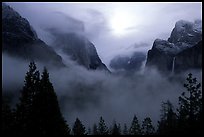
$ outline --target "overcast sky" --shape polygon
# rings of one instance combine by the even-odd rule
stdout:
[[[46,28],[52,27],[60,29],[66,32],[71,30],[76,31],[82,31],[89,39],[95,46],[97,50],[100,57],[105,64],[108,65],[110,60],[116,55],[125,53],[129,53],[135,50],[141,50],[147,52],[147,50],[151,48],[154,40],[157,38],[166,39],[169,37],[172,30],[175,24],[175,22],[181,19],[190,21],[194,21],[196,19],[202,19],[202,3],[157,3],[139,3],[134,2],[130,3],[114,3],[89,3],[49,3],[19,2],[17,3],[13,2],[7,3],[29,21],[36,31],[39,37],[40,38],[50,45],[52,44],[52,38],[46,30]],[[139,43],[147,43],[145,47],[141,47]],[[133,47],[137,47],[138,44],[138,48],[131,48]],[[136,46],[130,46],[136,44]],[[81,29],[81,25],[83,26]]]

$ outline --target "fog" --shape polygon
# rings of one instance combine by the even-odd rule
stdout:
[[[50,79],[58,96],[62,113],[70,126],[72,126],[77,116],[86,126],[92,127],[93,123],[97,123],[99,121],[99,117],[102,115],[108,125],[112,124],[113,120],[116,120],[117,122],[130,124],[130,123],[135,113],[141,122],[144,117],[150,116],[152,119],[155,126],[157,125],[157,120],[159,120],[161,104],[162,101],[170,100],[175,106],[177,105],[178,97],[184,89],[183,87],[184,77],[179,77],[162,76],[154,69],[152,69],[143,74],[137,73],[130,76],[114,74],[101,71],[89,71],[81,66],[70,60],[69,57],[64,55],[65,62],[68,67],[56,70],[52,69],[48,69],[50,75]],[[14,95],[14,99],[12,103],[16,103],[18,99],[20,91],[22,88],[25,74],[28,69],[29,62],[14,58],[7,55],[3,54],[3,93],[9,92]],[[201,70],[192,73],[201,80]],[[38,68],[42,73],[43,66],[40,62],[36,62]]]

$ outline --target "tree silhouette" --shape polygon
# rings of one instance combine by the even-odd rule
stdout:
[[[121,133],[120,124],[118,124],[118,127],[115,120],[113,123],[113,126],[111,130],[110,129],[110,134],[113,135],[120,135]]]
[[[72,130],[73,131],[73,135],[86,135],[86,131],[84,126],[78,118],[77,117]]]
[[[40,78],[40,73],[37,69],[35,62],[30,62],[28,71],[25,77],[24,85],[21,91],[21,95],[19,99],[19,102],[16,106],[16,110],[11,110],[10,106],[6,101],[2,99],[2,126],[1,130],[3,135],[32,136],[65,136],[70,135],[70,130],[68,125],[64,119],[61,113],[56,93],[55,94],[54,88],[49,78],[49,73],[45,67]],[[161,109],[160,121],[158,123],[158,128],[157,133],[160,135],[170,135],[181,134],[183,135],[188,134],[197,135],[202,133],[202,97],[201,84],[197,82],[197,79],[192,77],[191,72],[186,79],[184,86],[187,90],[183,92],[179,98],[179,103],[178,107],[177,112],[178,113],[174,112],[174,107],[170,101],[162,102]],[[115,120],[109,131],[101,115],[98,125],[94,124],[92,131],[92,135],[129,135],[153,135],[155,132],[150,117],[145,118],[142,123],[142,128],[140,128],[140,124],[135,114],[134,116],[128,133],[127,124],[124,124],[123,133],[121,133],[121,129],[120,124],[117,124]],[[77,117],[72,130],[74,135],[91,135],[91,129],[89,128],[87,133],[85,127]]]
[[[60,108],[58,103],[57,96],[52,85],[52,84],[49,79],[49,74],[46,68],[44,68],[41,78],[39,86],[39,91],[36,95],[33,102],[33,112],[35,116],[33,119],[35,121],[37,128],[36,134],[39,135],[47,135],[56,136],[60,135],[64,136],[69,134],[70,130],[60,111]]]
[[[101,115],[100,120],[98,126],[98,135],[108,135],[108,131],[109,132],[104,120]]]
[[[34,124],[32,118],[33,114],[32,116],[33,109],[32,107],[34,95],[39,91],[36,90],[38,90],[36,85],[38,84],[40,80],[39,75],[39,71],[36,70],[36,65],[34,62],[30,62],[29,66],[29,70],[26,74],[24,83],[25,83],[23,88],[21,92],[21,95],[19,104],[17,104],[16,113],[16,126],[18,132],[15,134],[20,135],[29,135],[33,133],[33,128]]]
[[[151,118],[149,117],[148,117],[144,119],[142,125],[142,131],[143,135],[153,135],[155,130],[152,124]]]
[[[201,84],[199,83],[197,83],[197,79],[192,77],[192,75],[193,74],[189,73],[187,78],[186,79],[186,83],[184,83],[184,87],[188,90],[184,92],[183,92],[181,96],[180,95],[179,100],[178,119],[178,127],[180,131],[181,134],[200,134],[202,130],[201,128],[202,120],[202,95],[201,88],[200,90]]]
[[[168,99],[167,102],[162,102],[162,106],[160,120],[158,123],[158,134],[165,135],[173,135],[177,134],[177,116],[175,112],[174,113],[174,109],[172,104]]]
[[[92,132],[93,131],[92,135],[98,135],[98,128],[96,124],[94,123],[93,128]]]
[[[131,125],[131,126],[129,130],[130,135],[141,135],[141,130],[140,125],[136,116],[137,115],[134,115]]]
[[[58,100],[51,82],[49,80],[49,74],[45,68],[44,70],[40,80],[40,74],[36,67],[35,63],[31,62],[29,66],[29,70],[26,74],[25,79],[25,84],[21,93],[20,101],[17,105],[16,112],[15,111],[16,119],[16,123],[15,127],[17,132],[16,135],[25,136],[33,135],[40,136],[38,135],[49,136],[68,135],[70,130],[68,126],[64,120],[60,111]]]
[[[123,135],[128,135],[128,129],[126,124],[124,124],[123,133]]]

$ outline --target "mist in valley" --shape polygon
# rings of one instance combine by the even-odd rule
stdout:
[[[130,123],[135,113],[137,115],[140,121],[146,117],[151,117],[155,126],[156,126],[159,119],[160,110],[162,101],[170,100],[176,107],[178,103],[178,98],[184,90],[183,84],[187,75],[187,72],[178,76],[166,76],[162,75],[155,69],[148,70],[142,74],[137,72],[131,75],[108,73],[104,71],[92,70],[88,70],[69,59],[69,57],[66,57],[66,62],[67,68],[55,69],[47,69],[50,74],[50,79],[53,84],[54,88],[59,100],[62,113],[68,123],[72,125],[77,117],[87,126],[91,126],[99,121],[99,117],[103,116],[108,125],[112,124],[113,120],[122,123]],[[17,103],[19,95],[24,83],[23,83],[25,75],[28,70],[28,62],[3,54],[3,94],[9,92],[13,97],[12,101],[13,105]],[[199,71],[192,71],[194,76],[195,76],[201,80],[201,70]],[[42,72],[44,65],[37,61],[37,68]]]

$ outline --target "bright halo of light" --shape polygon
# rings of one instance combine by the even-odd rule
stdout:
[[[122,12],[117,12],[117,14],[116,12],[110,20],[110,25],[111,29],[115,35],[122,35],[126,33],[128,28],[131,27],[132,21],[131,17],[128,13]]]

